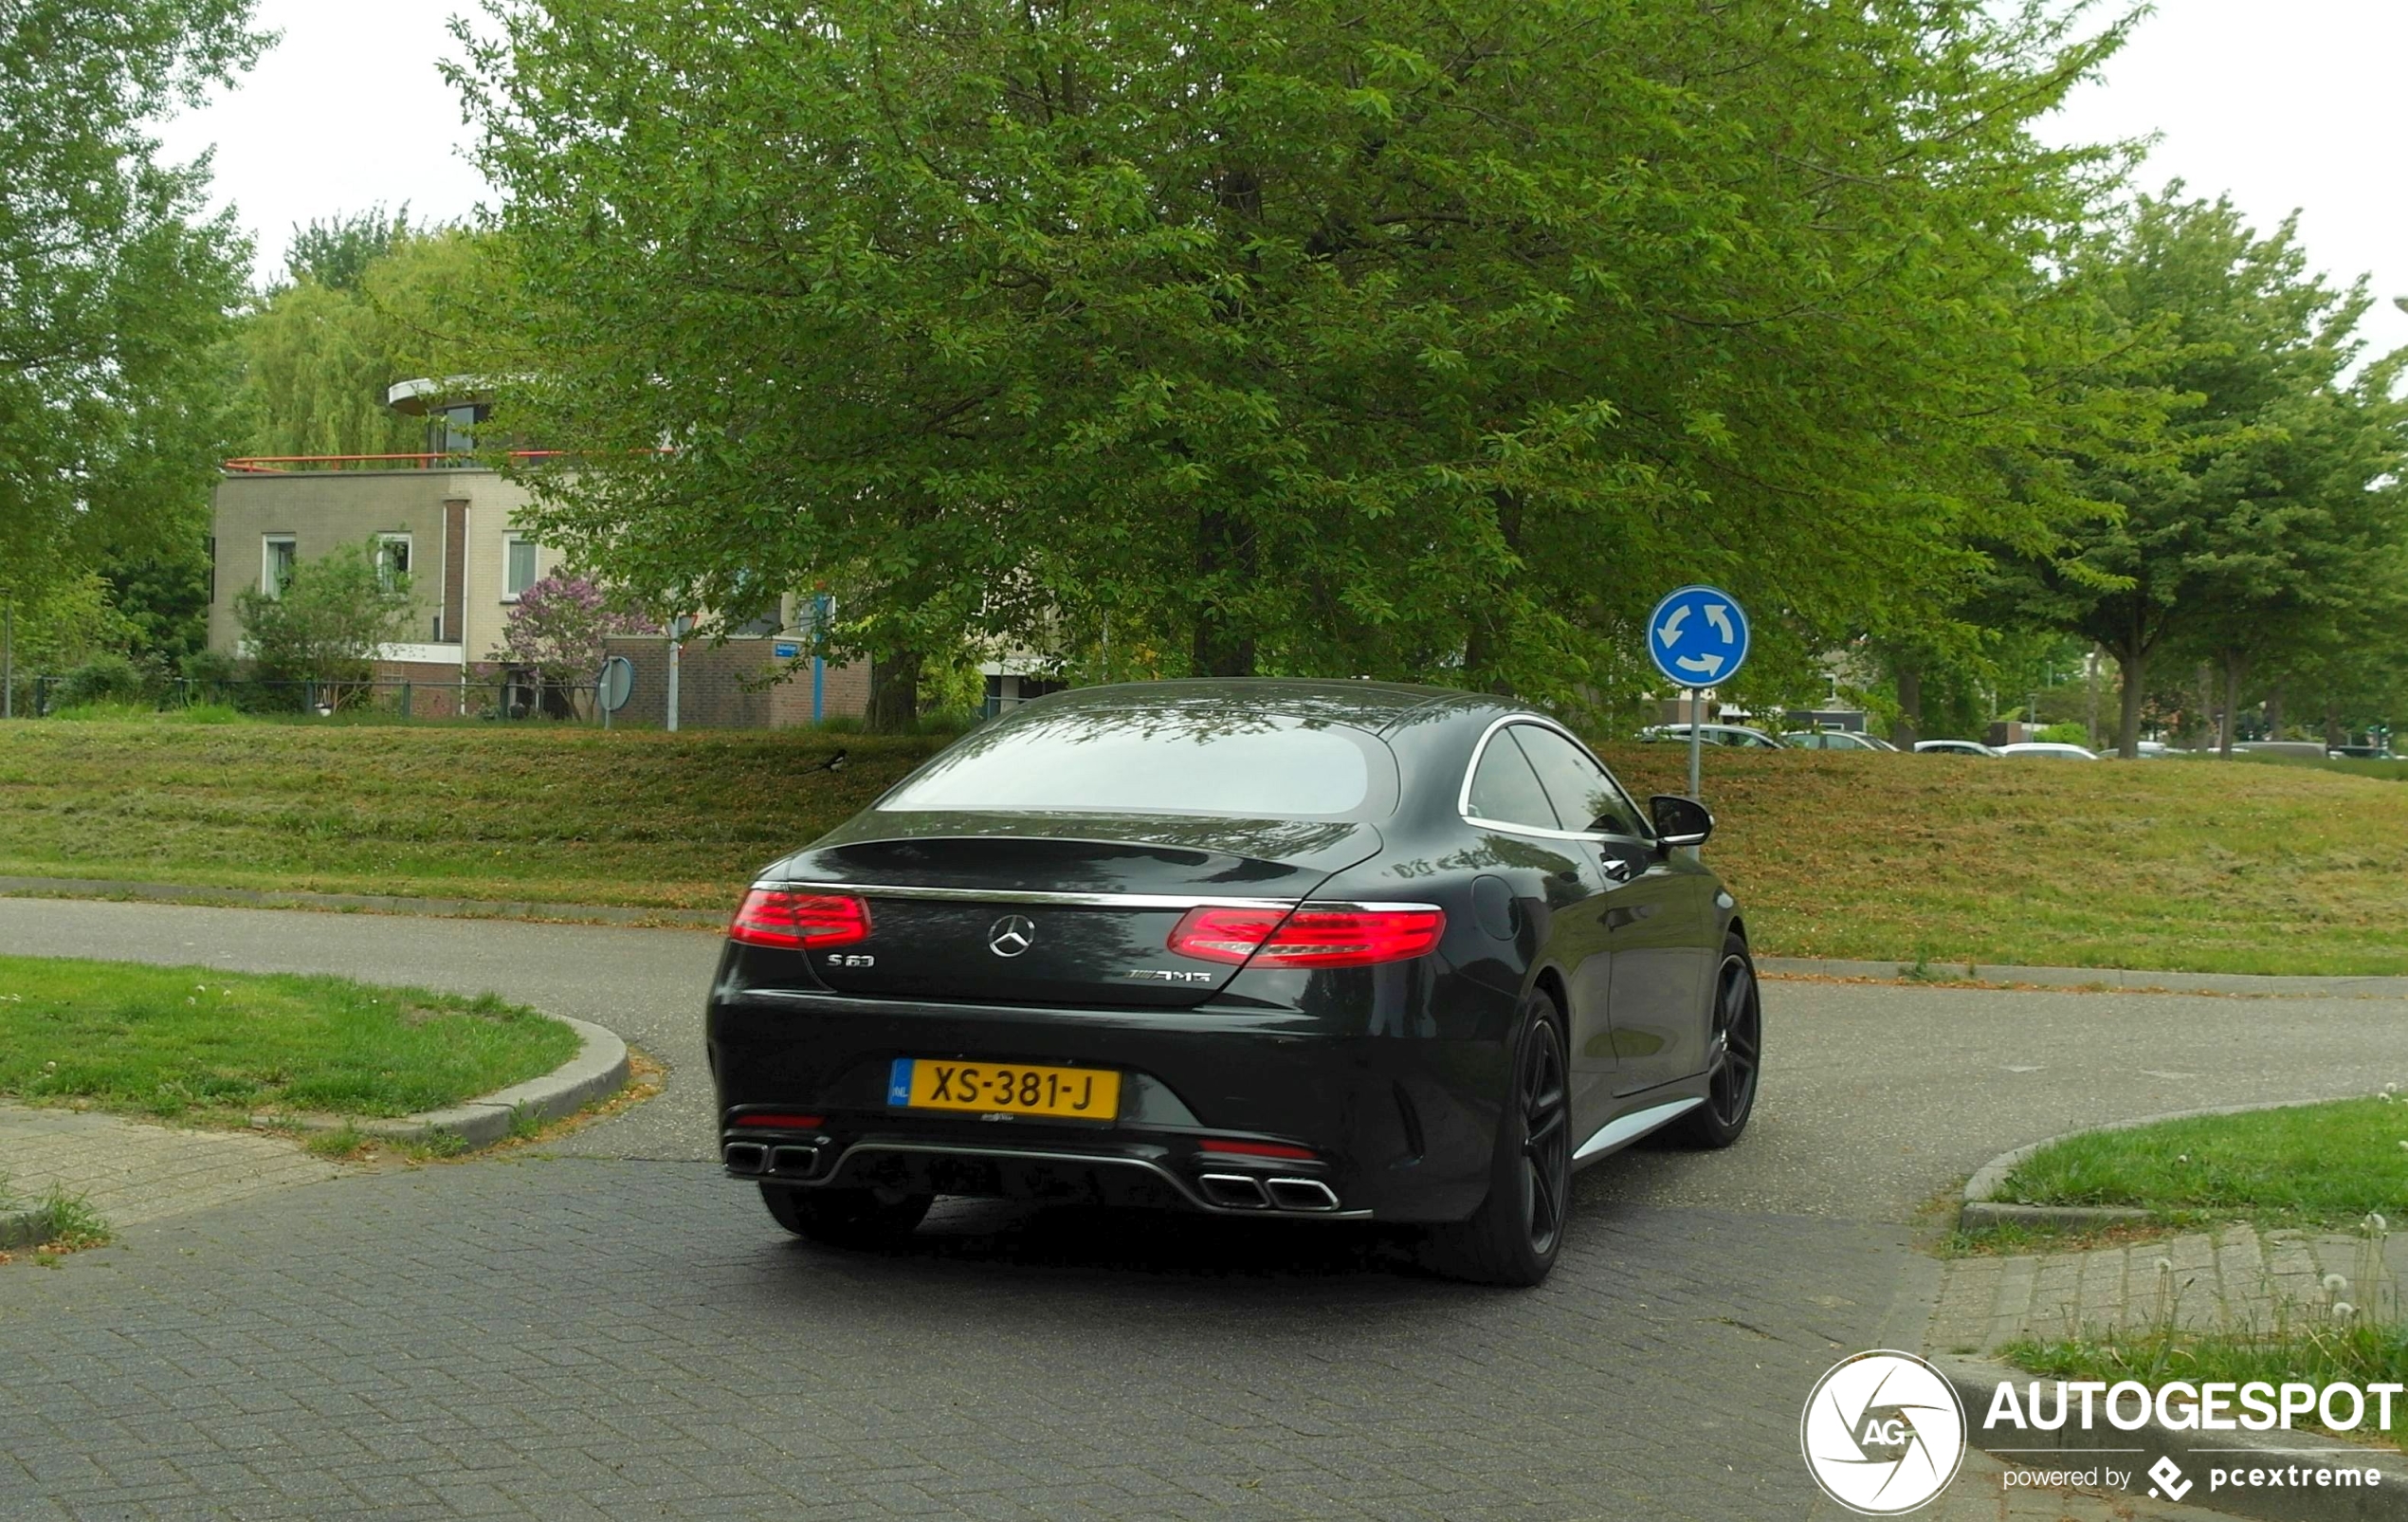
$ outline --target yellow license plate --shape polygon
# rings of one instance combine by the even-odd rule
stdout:
[[[900,1057],[892,1065],[887,1099],[890,1107],[1108,1121],[1117,1116],[1121,1076],[1117,1072],[1083,1068]]]

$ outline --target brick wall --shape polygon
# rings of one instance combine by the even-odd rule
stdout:
[[[809,724],[812,715],[812,677],[807,664],[796,673],[773,682],[767,679],[786,663],[775,656],[772,637],[742,637],[716,646],[700,639],[684,646],[680,662],[680,727],[757,728]],[[657,637],[633,636],[608,640],[608,653],[628,658],[636,669],[629,703],[614,717],[614,721],[651,726],[665,726],[667,662],[666,640]],[[866,711],[867,695],[867,663],[828,668],[823,684],[823,714],[858,717]]]
[[[378,684],[409,683],[407,690],[393,686],[380,686],[376,694],[377,706],[398,709],[406,699],[411,715],[420,718],[454,718],[460,716],[460,666],[411,662],[378,662],[373,676]]]

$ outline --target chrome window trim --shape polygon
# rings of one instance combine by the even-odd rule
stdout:
[[[1565,725],[1540,714],[1509,714],[1493,721],[1481,734],[1463,777],[1458,795],[1458,816],[1464,823],[1477,828],[1536,838],[1594,842],[1611,840],[1630,840],[1652,847],[1658,843],[1652,835],[1625,835],[1603,832],[1569,831],[1489,819],[1471,812],[1470,796],[1474,778],[1491,742],[1504,729],[1516,724],[1528,724],[1555,731],[1591,760],[1638,816],[1635,801],[1605,764]]]
[[[1417,902],[1308,900],[1194,894],[1144,894],[940,888],[824,881],[763,879],[753,886],[763,890],[825,892],[863,897],[984,904],[1014,904],[1050,907],[1182,909],[1206,907],[1271,910],[1285,913],[1292,909],[1318,911],[1437,911],[1442,906]]]

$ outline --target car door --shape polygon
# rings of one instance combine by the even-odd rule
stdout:
[[[1513,724],[1490,730],[1474,761],[1463,809],[1468,822],[1491,832],[1490,853],[1500,864],[1538,869],[1541,875],[1543,905],[1523,907],[1543,913],[1541,956],[1561,968],[1565,981],[1567,1037],[1575,1067],[1570,1076],[1574,1126],[1579,1128],[1610,1104],[1614,1060],[1608,1012],[1611,983],[1610,935],[1603,924],[1602,902],[1609,887],[1594,851],[1579,836],[1578,825],[1565,826],[1516,738],[1527,725]],[[1579,1054],[1594,1049],[1596,1059],[1583,1068]]]
[[[1710,877],[1655,847],[1652,832],[1627,793],[1585,748],[1558,729],[1533,725],[1517,728],[1525,751],[1561,817],[1580,819],[1607,884],[1596,919],[1607,939],[1609,1036],[1601,1054],[1576,1046],[1573,1057],[1576,1068],[1586,1058],[1620,1096],[1688,1077],[1705,1063],[1705,990]]]

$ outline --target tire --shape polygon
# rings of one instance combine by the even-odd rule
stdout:
[[[918,1227],[933,1204],[933,1195],[873,1188],[808,1190],[764,1183],[759,1186],[764,1205],[779,1225],[794,1235],[829,1246],[866,1247],[899,1241]]]
[[[1470,1219],[1435,1229],[1431,1238],[1432,1266],[1449,1275],[1473,1282],[1516,1287],[1534,1287],[1546,1278],[1560,1254],[1567,1222],[1571,1192],[1569,1089],[1561,1015],[1548,996],[1534,992],[1522,1006],[1511,1046],[1508,1088],[1496,1139],[1488,1195]]]
[[[1709,1008],[1707,1086],[1706,1102],[1681,1122],[1677,1138],[1692,1146],[1716,1150],[1733,1145],[1745,1130],[1753,1112],[1760,1076],[1761,1031],[1760,992],[1746,942],[1735,934],[1726,937]]]

